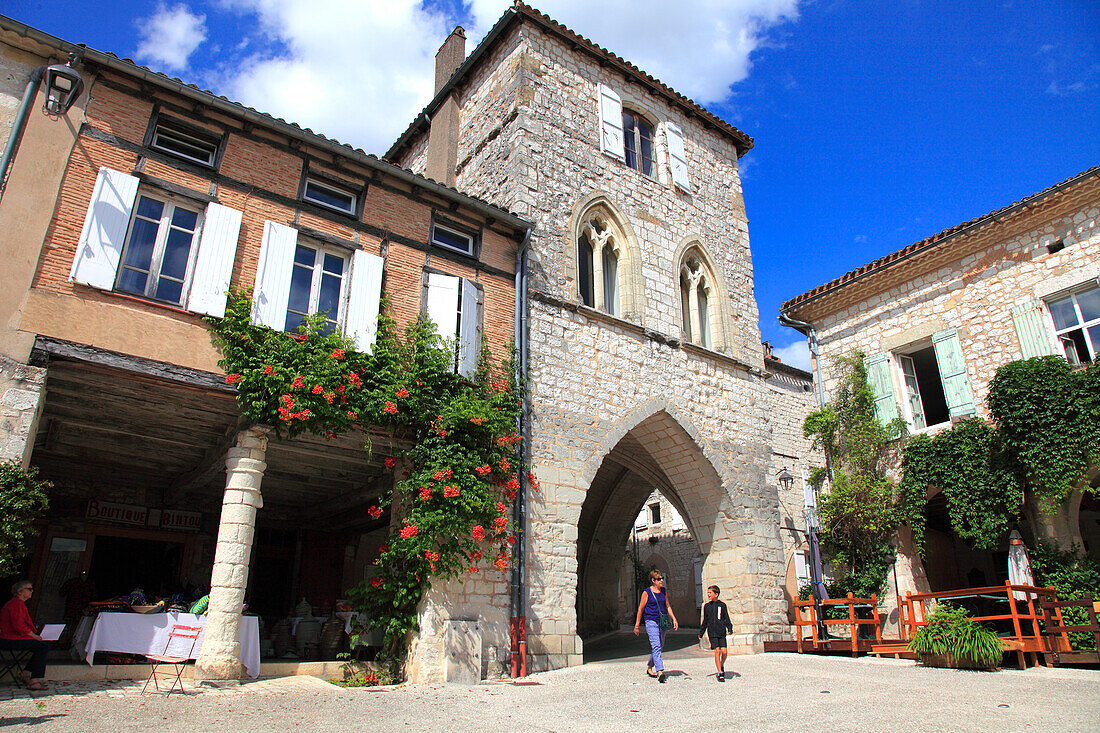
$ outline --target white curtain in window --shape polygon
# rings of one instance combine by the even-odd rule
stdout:
[[[89,207],[81,232],[68,280],[110,291],[113,287],[140,180],[125,173],[102,167],[98,172]]]

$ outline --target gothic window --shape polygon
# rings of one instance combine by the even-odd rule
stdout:
[[[620,241],[605,216],[598,212],[593,212],[583,222],[577,244],[579,296],[584,305],[615,315],[620,313],[619,303],[618,266]]]
[[[709,348],[713,348],[710,304],[713,299],[714,283],[708,268],[697,253],[691,252],[683,259],[680,270],[680,285],[683,331],[685,340]]]

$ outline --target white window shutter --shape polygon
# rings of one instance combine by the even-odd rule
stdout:
[[[480,294],[478,288],[468,280],[462,279],[461,284],[462,292],[461,315],[461,321],[459,333],[458,372],[469,379],[474,376],[481,350],[481,325],[478,317]]]
[[[674,184],[684,192],[691,193],[691,187],[688,172],[688,167],[682,130],[674,123],[669,120],[666,125],[671,172]]]
[[[794,555],[795,569],[797,579],[801,582],[809,581],[810,577],[809,568],[806,556],[802,551],[795,551]]]
[[[285,328],[294,256],[298,232],[293,228],[268,220],[265,224],[257,272],[253,301],[253,322],[281,331]]]
[[[351,269],[351,277],[345,327],[345,335],[354,341],[356,349],[365,353],[371,351],[376,339],[379,308],[380,304],[384,260],[380,257],[358,249],[353,255]]]
[[[90,203],[77,245],[76,253],[68,280],[106,290],[113,288],[139,184],[139,178],[107,168],[101,168],[98,173]]]
[[[605,85],[601,84],[599,90],[600,132],[601,150],[606,154],[621,160],[625,161],[623,126],[622,117],[622,104],[621,99],[615,91]]]
[[[976,411],[967,375],[966,365],[961,352],[961,346],[956,330],[952,328],[933,334],[932,339],[934,349],[949,413],[952,418],[976,413]]]
[[[875,408],[876,416],[885,426],[899,416],[893,389],[889,353],[883,352],[867,357],[866,364],[869,384],[875,399]]]
[[[450,342],[454,341],[458,331],[458,313],[460,278],[448,275],[436,273],[428,273],[428,289],[425,313],[435,324],[438,332],[443,339]]]
[[[211,202],[205,210],[197,255],[187,302],[187,309],[193,312],[221,318],[225,314],[226,299],[232,273],[242,220],[242,211]]]
[[[1039,300],[1032,300],[1018,305],[1011,309],[1011,314],[1021,350],[1022,359],[1051,355],[1055,353],[1044,324],[1042,306]]]

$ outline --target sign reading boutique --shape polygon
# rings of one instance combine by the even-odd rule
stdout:
[[[90,500],[87,508],[86,519],[129,526],[158,528],[173,531],[198,532],[201,528],[202,513],[176,510],[164,510],[119,503]]]

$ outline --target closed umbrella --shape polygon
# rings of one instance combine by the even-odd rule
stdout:
[[[1030,565],[1027,549],[1020,534],[1016,529],[1010,533],[1008,560],[1008,579],[1012,585],[1027,585],[1031,586],[1035,584]],[[1013,591],[1014,600],[1027,600],[1027,594],[1021,591]]]

